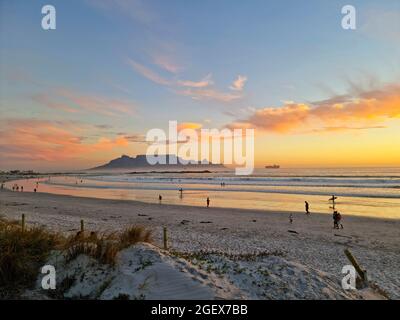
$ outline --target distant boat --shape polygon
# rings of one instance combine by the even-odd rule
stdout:
[[[279,165],[273,164],[275,165],[270,165],[264,167],[267,169],[278,169],[281,167]]]

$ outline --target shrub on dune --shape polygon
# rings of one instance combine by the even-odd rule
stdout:
[[[60,235],[47,231],[43,228],[39,227],[34,227],[23,230],[17,222],[9,222],[4,220],[0,220],[0,288],[12,286],[14,288],[31,284],[36,278],[39,268],[42,266],[51,250],[57,247],[63,239]]]

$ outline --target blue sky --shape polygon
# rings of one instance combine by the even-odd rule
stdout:
[[[329,1],[311,0],[306,1],[258,0],[245,1],[211,0],[204,1],[126,0],[98,1],[94,0],[42,1],[1,0],[0,9],[0,67],[1,113],[3,119],[38,119],[52,121],[78,121],[93,125],[109,127],[105,133],[92,130],[84,137],[89,141],[105,135],[112,140],[118,133],[141,134],[153,127],[166,127],[168,120],[202,123],[214,127],[220,127],[250,117],[253,111],[267,107],[279,108],[287,102],[306,103],[327,99],[358,87],[368,90],[384,84],[398,82],[400,74],[400,34],[398,19],[400,15],[400,2],[396,0]],[[96,106],[86,104],[86,112],[67,112],[58,106],[71,103],[72,96],[89,97],[102,104],[102,108],[117,101],[132,109],[129,115],[112,116],[107,112],[95,112]],[[46,4],[53,4],[57,11],[57,30],[45,31],[41,28],[41,7]],[[345,30],[341,28],[341,7],[347,4],[355,6],[357,13],[357,30]],[[238,88],[232,89],[233,82],[241,75],[245,80]]]

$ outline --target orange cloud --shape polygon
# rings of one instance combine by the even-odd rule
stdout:
[[[269,107],[257,110],[245,120],[239,120],[229,125],[229,127],[250,127],[272,132],[282,133],[295,132],[335,131],[349,129],[363,129],[372,126],[377,129],[376,124],[389,119],[400,117],[400,85],[388,85],[379,90],[373,90],[360,92],[357,96],[353,97],[349,95],[345,95],[331,98],[327,100],[308,104],[296,103],[290,103],[278,108]]]
[[[197,130],[202,128],[202,124],[193,122],[186,122],[178,124],[177,129],[178,132],[185,129],[190,129]]]
[[[113,138],[101,137],[96,141],[92,141],[85,136],[92,130],[97,128],[93,126],[71,122],[53,121],[30,119],[9,119],[2,122],[0,133],[2,137],[0,144],[0,151],[2,155],[2,162],[23,161],[27,162],[32,161],[43,161],[54,162],[67,161],[77,159],[87,159],[92,155],[97,152],[111,151],[115,148],[122,147],[127,147],[129,142],[124,136],[120,136]]]

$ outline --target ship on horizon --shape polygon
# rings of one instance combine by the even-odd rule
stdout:
[[[264,167],[267,169],[279,169],[280,167],[280,165],[279,165],[273,164],[275,165],[268,165]]]

